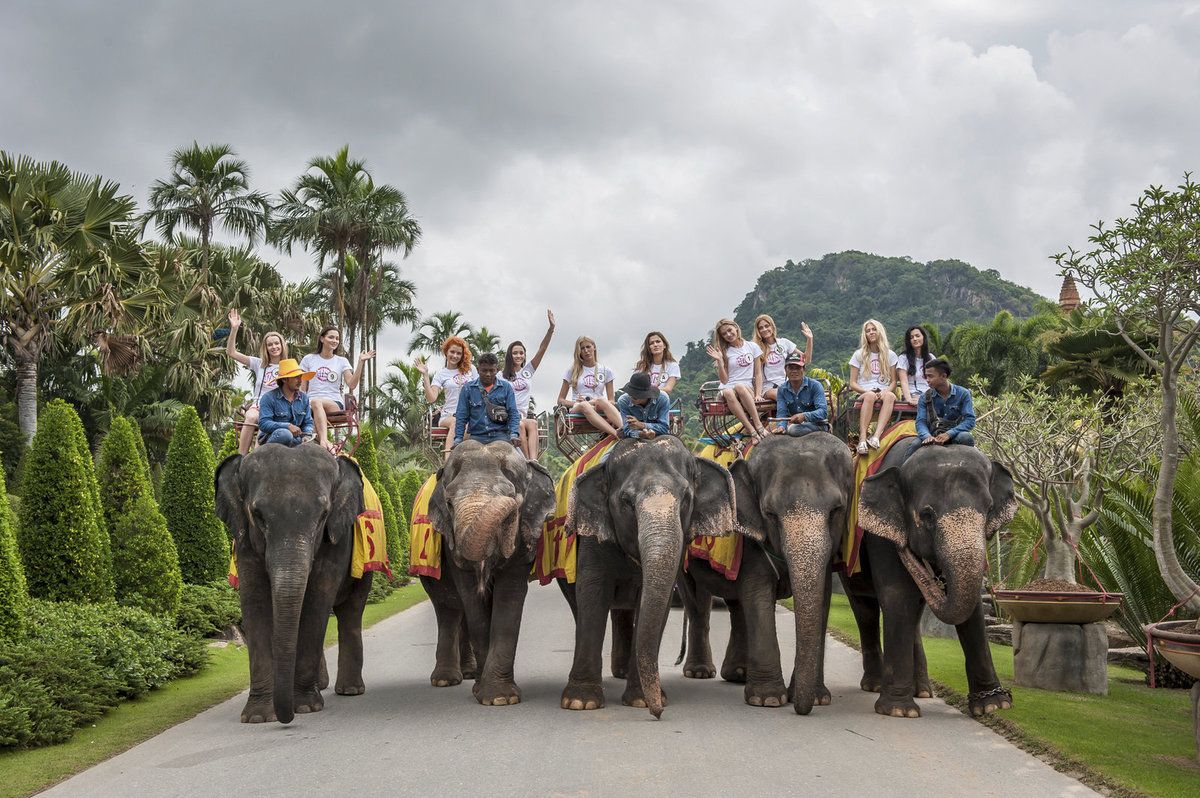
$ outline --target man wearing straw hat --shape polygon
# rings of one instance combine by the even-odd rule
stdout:
[[[294,447],[313,438],[314,423],[307,394],[300,390],[301,381],[313,379],[315,372],[302,371],[295,359],[289,358],[279,361],[277,387],[260,398],[260,410],[258,444],[277,443]]]

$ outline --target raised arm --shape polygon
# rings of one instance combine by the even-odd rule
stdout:
[[[362,353],[359,356],[356,367],[352,372],[348,369],[344,373],[344,377],[347,389],[352,393],[357,388],[361,379],[363,369],[366,362],[375,356],[376,350],[372,349]]]
[[[727,366],[724,355],[718,348],[710,344],[706,348],[706,352],[714,361],[718,379],[722,384],[726,382],[728,377]]]
[[[807,323],[802,322],[801,327],[801,331],[806,340],[805,352],[804,352],[806,364],[811,367],[814,350],[813,343],[814,339],[813,334]]]
[[[250,357],[236,350],[236,337],[241,325],[240,314],[237,309],[231,309],[228,314],[228,318],[230,323],[230,331],[228,336],[226,346],[226,354],[242,365],[248,367],[250,363]]]
[[[429,370],[425,360],[419,357],[414,359],[414,366],[422,375],[422,388],[427,402],[431,403],[437,400],[440,388],[431,385]]]
[[[555,319],[552,310],[547,310],[548,327],[537,351],[530,362],[533,371],[537,370],[547,350],[555,329]]]

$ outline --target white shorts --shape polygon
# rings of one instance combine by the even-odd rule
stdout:
[[[719,390],[723,391],[729,388],[735,387],[737,385],[744,385],[753,392],[753,382],[740,382],[738,383],[721,383],[719,386]]]

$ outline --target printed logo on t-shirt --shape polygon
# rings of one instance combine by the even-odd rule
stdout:
[[[598,381],[594,373],[590,373],[582,376],[581,382],[584,388],[589,389],[594,389],[598,386]]]
[[[658,387],[661,381],[665,383],[664,372],[660,371],[652,371],[650,374],[650,382],[653,387]]]
[[[277,384],[278,368],[279,367],[275,366],[266,370],[264,374],[263,385],[263,391],[265,392],[274,388]]]
[[[457,385],[462,386],[471,379],[471,375],[458,372],[453,378],[453,380]]]
[[[322,382],[335,383],[340,381],[340,375],[333,370],[325,366],[321,366],[317,368],[315,375],[315,379]]]
[[[524,391],[529,388],[528,378],[531,376],[527,370],[523,370],[514,375],[511,383],[515,391],[519,393]]]
[[[872,354],[870,361],[870,370],[873,376],[877,377],[881,374],[880,363],[880,356],[877,354]]]
[[[770,365],[776,365],[783,361],[783,348],[781,344],[777,343],[771,346],[766,362]]]
[[[750,353],[746,352],[741,352],[736,357],[735,364],[742,367],[750,366],[755,358]]]

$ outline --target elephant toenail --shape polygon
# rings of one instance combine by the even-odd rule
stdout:
[[[575,710],[579,710],[584,709],[584,704],[580,699],[575,699],[570,702],[570,709]]]
[[[771,707],[777,707],[781,706],[781,702],[779,698],[775,697],[768,697],[763,701],[763,705]]]
[[[750,705],[757,706],[762,706],[763,702],[763,698],[756,696],[751,696],[748,702]]]
[[[598,702],[594,701],[588,701],[583,708],[586,710],[594,710],[599,708]]]

